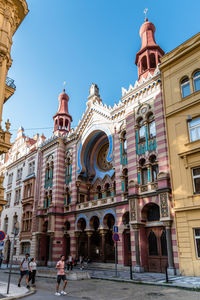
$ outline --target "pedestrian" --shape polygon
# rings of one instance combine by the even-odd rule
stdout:
[[[36,258],[32,258],[29,264],[30,269],[29,274],[29,281],[31,281],[33,287],[35,287],[35,283],[36,269],[37,265],[35,259]]]
[[[57,296],[64,295],[68,294],[65,292],[66,284],[67,286],[67,281],[65,273],[65,256],[63,255],[61,255],[59,260],[56,265],[57,273],[57,278],[56,291],[55,295]],[[64,284],[63,282],[63,288],[61,292],[59,294],[59,288],[61,280],[63,280]]]
[[[79,259],[80,263],[80,269],[83,270],[84,266],[84,256],[80,255]]]
[[[71,254],[71,252],[68,257],[67,268],[68,271],[70,267],[72,271],[73,267],[73,258]]]
[[[21,260],[20,265],[20,279],[19,277],[18,287],[22,286],[21,285],[21,281],[23,277],[24,276],[25,276],[26,286],[28,288],[30,288],[29,283],[29,269],[30,271],[29,262],[29,253],[26,253],[24,258]]]

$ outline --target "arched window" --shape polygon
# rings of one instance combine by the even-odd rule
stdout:
[[[102,195],[101,186],[97,186],[97,189],[98,199],[101,199],[102,197]]]
[[[148,117],[148,121],[149,137],[150,139],[156,136],[156,127],[153,114],[152,112],[151,115],[150,113]]]
[[[186,77],[182,79],[181,82],[181,88],[182,98],[184,98],[191,94],[190,85],[189,79],[190,78]]]
[[[144,72],[147,68],[147,58],[148,57],[144,56],[141,61],[142,67],[142,72]]]
[[[105,189],[106,197],[110,197],[111,193],[110,191],[110,187],[109,183],[106,183],[105,185]]]
[[[164,229],[163,231],[160,238],[161,246],[161,250],[162,256],[166,256],[168,255],[167,248],[166,233],[166,232]]]
[[[67,130],[68,126],[68,120],[66,118],[65,123],[65,127]]]
[[[159,206],[155,204],[151,204],[148,209],[147,214],[147,220],[150,222],[155,221],[159,221],[160,219],[160,210]]]
[[[62,129],[63,127],[63,119],[59,119],[59,129]]]
[[[156,62],[155,55],[156,54],[152,53],[150,55],[150,68],[156,68]]]
[[[128,192],[128,169],[124,169],[123,171],[124,179],[124,191],[125,193]]]
[[[152,254],[152,256],[156,255],[154,256],[158,255],[157,239],[155,234],[151,229],[151,231],[148,238],[149,249],[149,253],[150,257]]]
[[[195,92],[199,90],[200,90],[200,71],[198,71],[194,73],[193,78],[194,90]]]

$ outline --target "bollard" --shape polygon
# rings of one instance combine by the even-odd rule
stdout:
[[[168,283],[168,274],[167,269],[168,267],[166,265],[165,271],[166,279],[166,283]]]
[[[132,263],[130,263],[130,279],[133,280],[132,271]]]

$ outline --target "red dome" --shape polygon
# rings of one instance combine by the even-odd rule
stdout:
[[[65,100],[69,101],[69,96],[65,93],[65,89],[63,89],[63,91],[59,96],[59,100]]]
[[[145,31],[149,31],[150,29],[154,34],[155,32],[155,28],[154,24],[148,21],[148,19],[145,19],[145,23],[143,23],[141,27],[139,33],[141,38],[142,36],[142,35]]]

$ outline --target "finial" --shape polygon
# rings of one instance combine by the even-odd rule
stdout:
[[[64,86],[63,92],[65,92],[66,82],[65,80],[63,83],[63,88]]]
[[[145,18],[145,22],[148,21],[147,15],[148,9],[149,8],[145,8],[144,10]]]

